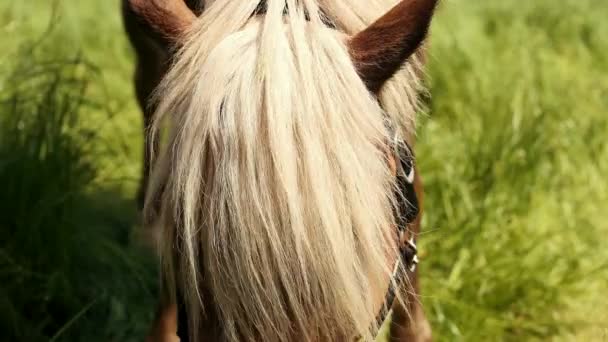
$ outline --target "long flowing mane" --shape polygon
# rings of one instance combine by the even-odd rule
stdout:
[[[264,13],[260,15],[260,0],[207,0],[205,11],[188,32],[172,66],[157,91],[158,108],[153,129],[158,130],[163,122],[170,121],[171,129],[153,175],[146,202],[146,216],[163,230],[160,249],[169,292],[185,297],[193,340],[200,336],[199,326],[206,313],[216,312],[222,325],[223,340],[305,341],[346,340],[356,336],[371,339],[370,325],[378,312],[378,287],[384,288],[392,271],[387,258],[396,253],[393,232],[394,185],[384,146],[397,135],[408,137],[413,131],[420,66],[415,56],[383,87],[378,100],[366,88],[350,58],[344,37],[361,30],[396,4],[397,0],[265,0]]]

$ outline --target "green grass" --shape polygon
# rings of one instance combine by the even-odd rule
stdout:
[[[133,239],[136,216],[133,193],[139,169],[138,145],[140,128],[129,92],[127,54],[121,59],[104,59],[101,53],[90,53],[86,43],[80,44],[75,33],[67,25],[69,19],[55,19],[50,27],[50,13],[30,11],[40,17],[18,18],[37,6],[13,4],[0,6],[2,39],[7,52],[0,60],[0,182],[3,186],[0,197],[0,340],[19,341],[109,341],[140,341],[147,331],[156,303],[157,285],[153,258]],[[123,73],[111,66],[118,62],[125,70],[121,82],[116,78]],[[109,34],[119,28],[118,21],[104,29]],[[43,9],[51,7],[40,2],[37,7]],[[124,40],[118,40],[125,51]],[[99,45],[89,44],[97,50]]]
[[[438,341],[606,340],[608,336],[608,250],[602,247],[608,233],[608,142],[608,23],[604,18],[608,5],[596,0],[475,1],[445,0],[433,27],[429,79],[432,96],[429,115],[420,119],[417,153],[426,188],[424,230],[421,240],[423,302]],[[0,43],[6,53],[0,56],[0,180],[7,187],[0,196],[0,297],[2,312],[0,329],[9,339],[38,340],[139,340],[154,310],[155,282],[149,259],[137,249],[131,234],[135,216],[132,200],[140,166],[141,125],[130,82],[133,58],[121,27],[118,1],[56,1],[57,7],[45,0],[0,3]],[[58,19],[47,29],[53,12]]]
[[[96,77],[91,67],[78,59],[36,63],[35,68],[28,64],[16,68],[16,72],[7,77],[8,88],[0,93],[0,175],[3,188],[0,197],[0,272],[0,329],[8,340],[32,341],[45,340],[127,340],[144,334],[152,314],[156,286],[152,258],[130,241],[136,216],[132,199],[125,197],[113,182],[100,178],[101,168],[97,163],[101,157],[108,156],[102,138],[94,125],[85,123],[81,118],[91,111],[102,112],[105,106],[88,97],[88,86]]]
[[[598,340],[607,328],[608,298],[601,294],[608,280],[608,252],[600,246],[607,235],[608,182],[604,175],[608,174],[608,77],[608,27],[601,14],[608,12],[608,4],[592,1],[497,1],[479,2],[447,1],[433,29],[430,71],[432,100],[430,117],[422,124],[417,151],[426,187],[425,233],[422,242],[425,256],[422,268],[425,307],[440,340],[519,340],[582,337]]]

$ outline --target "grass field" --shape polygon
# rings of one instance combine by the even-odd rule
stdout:
[[[479,0],[445,0],[433,27],[429,79],[430,92],[429,115],[421,115],[417,153],[425,185],[425,215],[422,248],[422,300],[438,341],[608,341],[608,178],[608,34],[608,3],[594,0]],[[140,168],[141,123],[130,83],[134,60],[121,27],[118,1],[30,0],[0,2],[0,181],[0,340],[39,341],[139,341],[152,317],[157,289],[154,261],[136,241],[137,216],[132,202]]]

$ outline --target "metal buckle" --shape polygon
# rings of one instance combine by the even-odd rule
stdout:
[[[411,248],[413,250],[414,254],[411,261],[406,260],[407,263],[408,261],[408,265],[405,266],[408,267],[408,268],[410,272],[414,272],[416,269],[419,262],[418,256],[417,253],[418,252],[414,237],[412,236],[407,242],[407,247]]]

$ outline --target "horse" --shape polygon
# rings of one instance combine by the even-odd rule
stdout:
[[[137,97],[144,114],[144,175],[139,193],[145,225],[159,231],[158,243],[162,280],[162,304],[149,340],[159,341],[249,341],[321,341],[372,340],[390,312],[390,339],[402,341],[429,341],[432,334],[419,300],[415,239],[420,230],[422,207],[422,182],[414,162],[414,119],[419,106],[427,34],[438,0],[123,0],[123,16],[126,30],[137,55],[135,83]],[[161,127],[169,126],[161,144]]]

